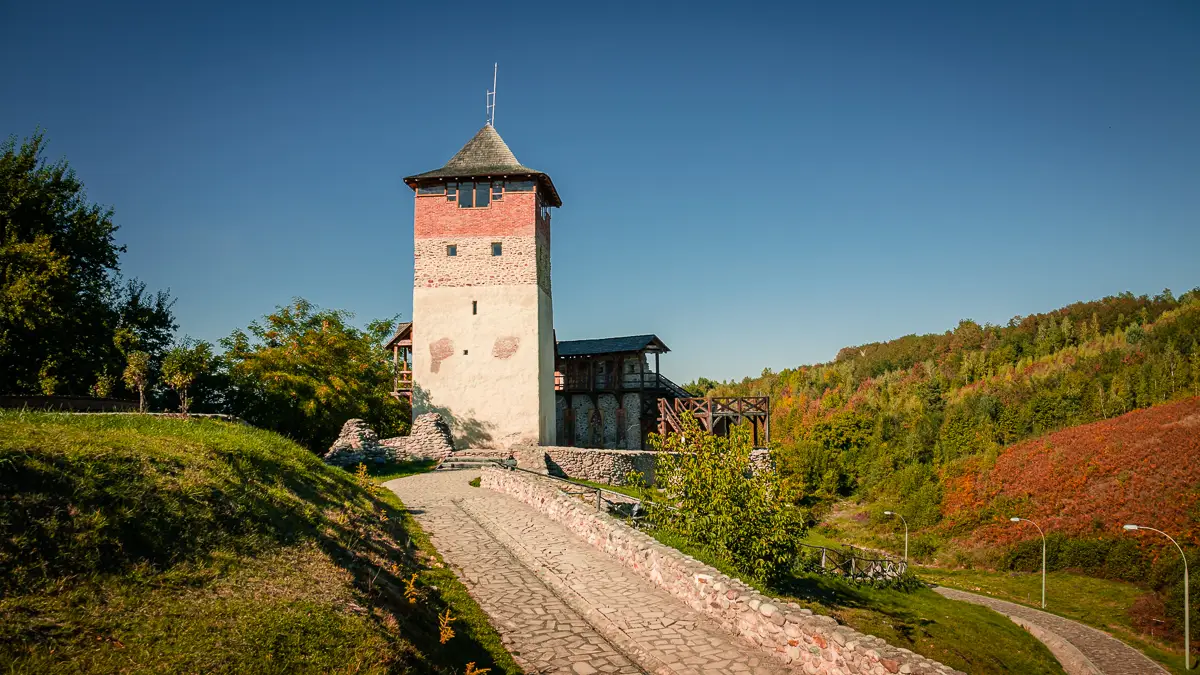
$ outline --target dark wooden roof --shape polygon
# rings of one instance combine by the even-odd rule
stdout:
[[[521,164],[491,124],[485,126],[441,168],[403,178],[407,185],[414,188],[419,184],[440,179],[486,177],[530,177],[536,179],[542,186],[550,204],[557,207],[561,207],[561,200],[549,176],[543,172],[527,167]]]
[[[664,353],[670,351],[667,347],[656,335],[644,335],[582,340],[561,341],[557,342],[557,353],[559,357],[583,356],[648,351],[655,351]]]
[[[411,346],[412,328],[412,322],[403,322],[398,325],[396,332],[386,345],[385,349],[391,349],[396,346],[406,343]]]

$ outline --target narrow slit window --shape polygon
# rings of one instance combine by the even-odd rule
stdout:
[[[477,315],[477,301],[472,300],[472,313],[473,315]]]
[[[446,255],[449,257],[453,257],[457,256],[457,244],[450,244],[446,246]]]
[[[502,246],[501,242],[494,242],[491,244],[492,256],[502,256]]]

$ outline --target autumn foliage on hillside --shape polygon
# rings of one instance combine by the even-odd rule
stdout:
[[[1015,445],[1063,429],[1115,418],[1131,411],[1200,396],[1200,288],[1177,297],[1166,289],[1155,297],[1122,294],[1025,317],[1015,317],[1004,326],[962,321],[954,330],[843,349],[834,362],[772,372],[738,382],[699,381],[688,386],[698,394],[716,396],[770,395],[771,431],[780,467],[792,487],[803,492],[813,505],[852,495],[905,512],[912,527],[924,529],[939,525],[944,512],[957,512],[941,503],[959,494],[950,481],[963,481]]]
[[[1200,397],[1137,410],[1115,418],[1066,429],[1004,449],[991,467],[981,467],[982,461],[965,463],[943,474],[943,526],[952,532],[970,531],[969,537],[976,543],[1009,544],[1036,535],[1027,527],[1017,527],[1008,522],[1010,515],[1034,519],[1046,530],[1072,536],[1120,536],[1122,524],[1133,523],[1155,527],[1176,534],[1181,541],[1200,542]]]

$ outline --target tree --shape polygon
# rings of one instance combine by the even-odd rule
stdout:
[[[693,382],[684,385],[684,389],[694,396],[699,397],[704,397],[708,392],[717,387],[719,383],[704,377],[701,377]]]
[[[210,345],[206,341],[195,342],[185,339],[183,343],[168,351],[163,359],[162,372],[164,381],[175,390],[179,398],[180,412],[187,415],[191,400],[188,396],[189,388],[198,378],[210,372],[213,367],[213,357]]]
[[[1194,345],[1190,360],[1192,383],[1192,391],[1193,395],[1200,396],[1200,348]]]
[[[157,363],[175,328],[168,295],[147,296],[144,285],[133,279],[122,286],[118,262],[125,249],[114,243],[113,209],[89,203],[83,185],[65,160],[49,164],[43,156],[46,141],[40,131],[18,145],[14,136],[0,146],[0,394],[23,394],[41,391],[79,395],[86,395],[104,371],[117,372],[124,367],[124,356],[113,338],[122,327],[146,339],[141,347]]]
[[[123,376],[126,386],[138,393],[139,401],[139,412],[146,412],[145,392],[149,379],[151,360],[150,354],[142,351],[134,351],[129,354]]]
[[[321,309],[302,299],[295,299],[291,305],[278,307],[275,312],[222,340],[230,383],[226,409],[257,426],[272,429],[293,438],[315,451],[324,452],[348,418],[364,418],[381,436],[400,433],[407,428],[409,409],[391,396],[392,369],[385,346],[395,327],[395,321],[374,321],[363,331],[349,324],[349,312]]]
[[[682,417],[683,431],[662,437],[652,433],[649,445],[662,452],[657,455],[654,481],[661,494],[650,498],[662,500],[660,504],[649,502],[649,516],[659,528],[709,550],[753,578],[771,582],[790,572],[794,566],[807,525],[808,513],[795,504],[794,494],[788,494],[778,474],[772,469],[755,471],[750,461],[752,446],[749,430],[743,426],[735,427],[728,437],[719,437],[703,431],[693,416]]]

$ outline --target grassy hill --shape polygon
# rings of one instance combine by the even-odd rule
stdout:
[[[463,673],[469,661],[496,674],[520,672],[483,616],[391,493],[377,489],[370,478],[327,467],[311,453],[273,433],[221,422],[143,417],[0,413],[0,617],[0,670],[16,673],[266,672]],[[439,624],[448,610],[453,637],[446,637]]]

